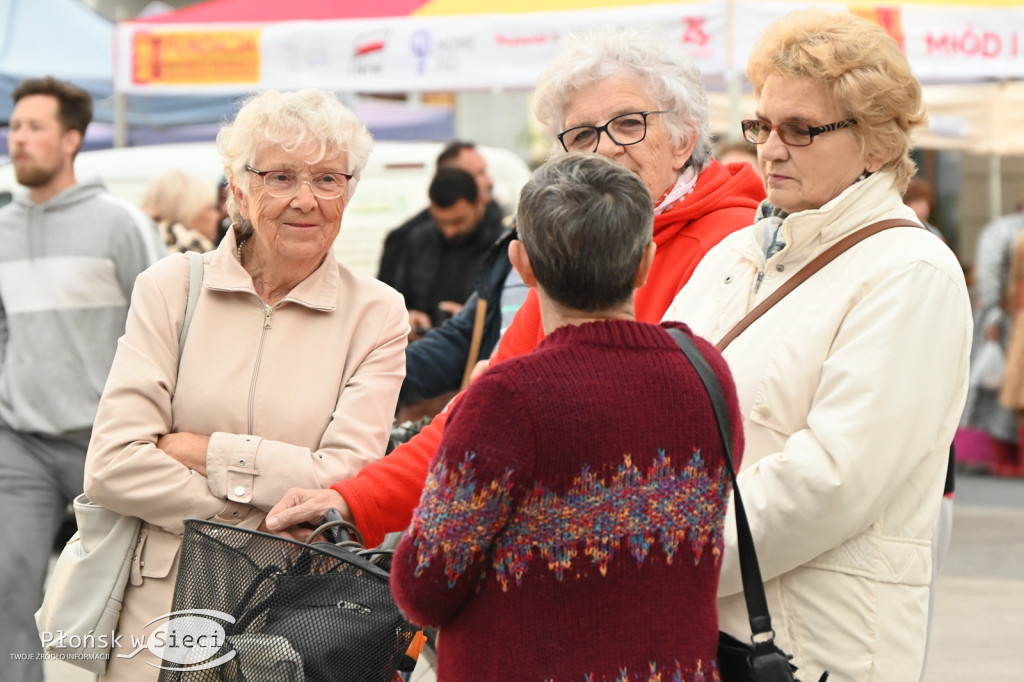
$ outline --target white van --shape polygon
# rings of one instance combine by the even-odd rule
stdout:
[[[335,248],[338,258],[354,271],[371,276],[376,275],[385,234],[428,205],[427,191],[435,170],[436,158],[445,145],[440,142],[411,142],[377,141],[352,200],[347,207]],[[151,179],[168,170],[177,169],[210,179],[211,201],[223,171],[214,142],[141,146],[80,152],[75,161],[76,176],[81,180],[99,177],[113,193],[136,205],[140,203],[146,187]],[[495,183],[494,195],[509,213],[514,212],[519,192],[529,177],[529,168],[519,156],[508,150],[480,145]],[[0,166],[0,193],[25,191],[16,184],[12,166]]]

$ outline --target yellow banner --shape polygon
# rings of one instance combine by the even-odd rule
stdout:
[[[158,85],[165,84],[202,84],[206,85],[244,83],[258,83],[260,75],[259,29],[244,30],[140,32],[132,35],[133,49],[132,83]]]

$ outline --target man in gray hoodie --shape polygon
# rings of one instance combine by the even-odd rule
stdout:
[[[89,94],[69,83],[48,77],[23,81],[15,91],[8,146],[18,183],[28,190],[0,210],[0,520],[0,665],[4,682],[43,681],[41,660],[23,660],[41,653],[40,638],[34,623],[53,542],[69,502],[82,491],[84,462],[94,416],[119,337],[123,334],[134,278],[156,259],[156,234],[151,222],[136,208],[110,195],[100,182],[77,183],[72,166],[93,111]]]

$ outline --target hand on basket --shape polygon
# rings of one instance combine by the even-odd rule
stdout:
[[[291,488],[284,496],[270,511],[265,520],[266,528],[276,534],[304,542],[314,528],[301,525],[308,524],[314,527],[320,524],[323,517],[327,510],[332,508],[337,509],[345,520],[353,522],[352,514],[343,497],[333,489],[311,489]]]

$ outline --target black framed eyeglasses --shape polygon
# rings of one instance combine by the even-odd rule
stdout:
[[[798,147],[804,147],[812,144],[814,137],[829,132],[858,124],[855,119],[850,119],[818,126],[808,126],[794,122],[787,122],[775,125],[756,119],[741,120],[741,126],[744,139],[753,144],[763,144],[767,142],[772,131],[776,132],[783,143],[789,146]]]
[[[645,139],[647,130],[648,116],[655,114],[670,113],[660,109],[659,111],[644,111],[625,113],[611,119],[605,124],[601,126],[580,126],[571,128],[558,134],[557,137],[566,152],[593,152],[597,150],[600,142],[600,135],[603,131],[616,145],[627,146],[639,143]]]
[[[296,193],[303,182],[308,183],[314,195],[322,199],[334,199],[339,197],[345,192],[348,182],[354,176],[338,171],[331,171],[314,174],[307,179],[295,172],[286,170],[258,170],[247,164],[245,169],[261,178],[267,193],[274,197],[280,198],[291,197]]]

